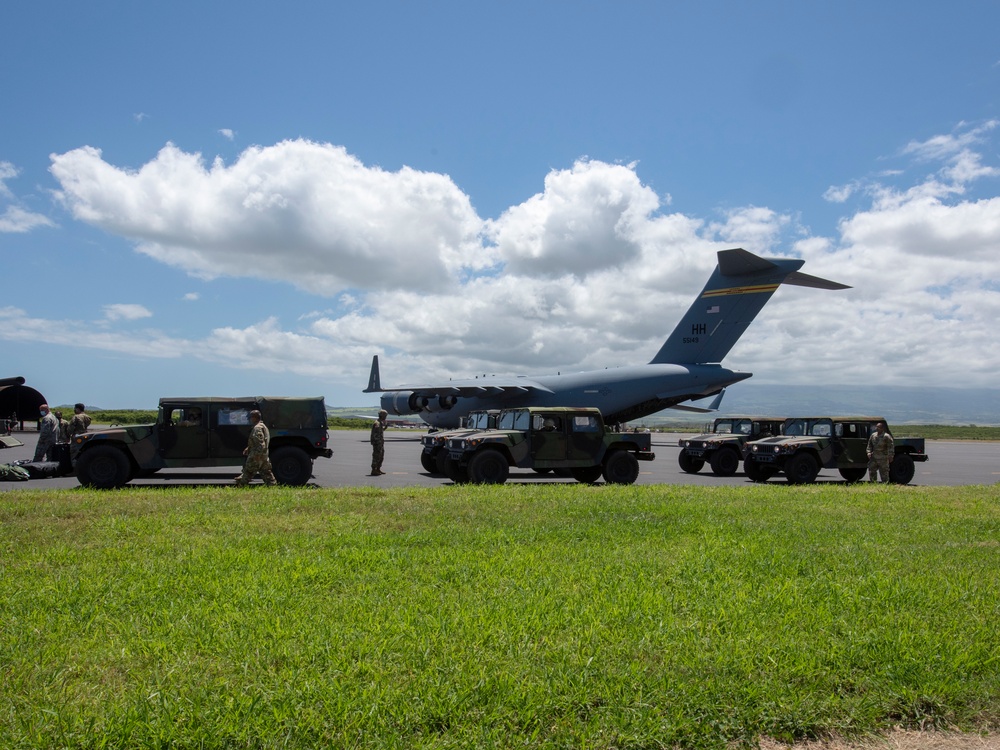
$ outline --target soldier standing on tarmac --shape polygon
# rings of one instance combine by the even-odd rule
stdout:
[[[76,403],[74,407],[74,414],[69,423],[69,432],[70,438],[79,434],[83,434],[87,432],[91,423],[91,418],[85,412],[85,407],[83,403]]]
[[[257,410],[252,410],[249,415],[252,426],[247,446],[242,453],[247,457],[242,473],[235,480],[237,486],[246,486],[258,472],[269,487],[277,484],[269,459],[269,432],[266,426],[262,421],[261,412]]]
[[[869,481],[875,482],[879,474],[882,482],[887,484],[890,480],[889,471],[889,466],[894,457],[894,441],[891,435],[887,433],[883,422],[877,422],[876,427],[876,432],[870,436],[867,448]]]
[[[384,459],[384,431],[388,414],[386,410],[380,410],[378,414],[378,419],[373,423],[370,436],[370,441],[372,445],[372,467],[370,476],[377,476],[385,474],[381,467]]]
[[[33,460],[34,462],[45,461],[53,446],[57,443],[59,430],[59,424],[55,416],[51,413],[47,404],[42,404],[39,408],[40,416],[39,435]]]

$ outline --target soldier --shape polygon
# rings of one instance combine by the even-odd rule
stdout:
[[[40,415],[39,432],[39,436],[33,460],[35,462],[44,461],[58,439],[59,424],[55,416],[50,412],[47,404],[42,404],[39,408]]]
[[[242,453],[247,457],[242,473],[235,478],[236,486],[246,486],[251,481],[255,474],[259,473],[264,481],[269,487],[277,484],[269,459],[269,432],[266,426],[262,421],[261,412],[257,410],[252,410],[249,415],[252,426],[247,446]]]
[[[57,418],[58,428],[58,443],[68,443],[70,436],[70,425],[68,421],[64,419],[60,410],[57,410],[52,413]]]
[[[70,438],[79,434],[83,434],[87,432],[91,423],[91,418],[85,412],[85,407],[83,403],[76,403],[74,407],[74,414],[69,423],[69,434]]]
[[[370,476],[378,476],[386,473],[381,468],[384,458],[384,432],[387,422],[387,410],[380,410],[378,414],[378,418],[372,425],[370,436],[370,441],[372,445],[372,468]]]
[[[870,436],[867,449],[869,481],[875,482],[879,474],[883,483],[889,483],[889,466],[894,458],[894,442],[892,436],[886,431],[884,422],[877,422],[876,427],[876,432]]]

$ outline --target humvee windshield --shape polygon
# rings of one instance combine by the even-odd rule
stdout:
[[[748,419],[721,419],[716,421],[714,429],[714,433],[719,434],[738,434],[747,435],[751,434],[752,428],[752,422]]]
[[[481,430],[489,429],[491,426],[491,415],[487,412],[475,412],[470,415],[470,419],[467,425],[470,428]]]
[[[502,412],[498,421],[498,428],[502,430],[528,430],[530,426],[530,412],[523,410],[514,410]]]
[[[830,419],[794,419],[788,421],[785,425],[784,434],[788,436],[803,436],[830,437],[833,433],[833,427]]]

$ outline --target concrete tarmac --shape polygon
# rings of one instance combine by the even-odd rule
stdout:
[[[386,434],[385,476],[370,477],[371,449],[366,431],[331,431],[329,445],[335,450],[332,459],[316,459],[311,485],[322,487],[352,487],[363,486],[398,487],[451,485],[450,479],[428,474],[420,464],[420,438],[424,433],[418,430],[389,429]],[[992,485],[1000,481],[1000,443],[971,441],[927,441],[928,462],[917,464],[912,486]],[[730,478],[716,477],[707,468],[696,474],[688,474],[680,470],[677,461],[679,433],[653,433],[653,446],[657,460],[641,463],[637,485],[663,484],[703,486],[745,486],[752,483],[741,472]],[[134,486],[230,485],[240,470],[237,466],[215,469],[164,469],[151,478],[133,481]],[[80,486],[73,476],[22,482],[0,481],[0,490],[73,488]],[[0,463],[32,458],[38,433],[22,432],[14,434],[25,445],[0,450]],[[508,483],[532,484],[573,481],[513,468]],[[823,470],[818,477],[818,483],[844,483],[836,470]],[[786,484],[783,476],[770,480],[771,484]]]

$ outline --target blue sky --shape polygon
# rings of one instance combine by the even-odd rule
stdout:
[[[321,394],[334,406],[375,403],[362,393],[372,354],[382,355],[383,383],[417,382],[487,372],[537,374],[648,361],[701,287],[724,247],[806,259],[804,271],[853,285],[848,293],[782,288],[725,361],[763,383],[994,386],[1000,359],[995,327],[1000,308],[1000,10],[995,2],[765,3],[578,2],[168,3],[21,3],[4,9],[0,26],[0,262],[0,376],[22,375],[53,402],[146,408],[163,395]]]

